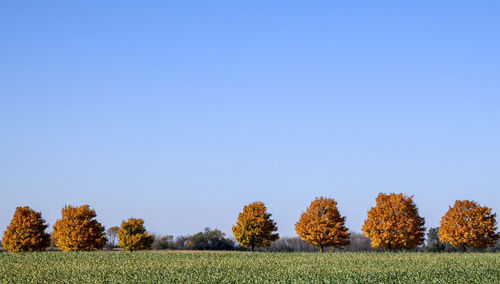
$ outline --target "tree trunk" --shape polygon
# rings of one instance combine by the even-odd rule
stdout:
[[[251,251],[254,252],[255,250],[254,249],[254,245],[251,245]]]
[[[324,247],[322,246],[320,246],[320,252],[323,253],[324,251]]]

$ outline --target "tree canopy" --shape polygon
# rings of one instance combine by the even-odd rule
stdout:
[[[349,244],[349,235],[348,230],[345,226],[345,217],[341,216],[338,210],[336,201],[331,198],[320,197],[313,201],[307,209],[301,216],[300,220],[295,224],[295,230],[301,239],[315,246],[320,247],[320,251],[323,252],[323,247],[329,247],[340,248]]]
[[[118,232],[119,246],[129,251],[151,249],[151,246],[154,240],[154,236],[147,233],[147,232],[144,226],[144,220],[139,218],[130,218],[126,221],[123,221],[120,229]]]
[[[279,234],[273,232],[277,231],[276,223],[271,218],[271,214],[267,213],[267,209],[263,202],[258,201],[243,207],[243,211],[239,215],[236,223],[232,228],[233,234],[242,247],[249,247],[253,250],[257,247],[263,247],[268,246],[279,238]]]
[[[484,249],[495,244],[499,238],[499,234],[495,232],[497,228],[496,225],[496,214],[492,212],[492,209],[485,206],[480,206],[476,201],[462,200],[457,200],[452,208],[450,207],[446,214],[442,217],[440,227],[438,232],[440,240],[451,244],[456,247]]]
[[[2,241],[3,246],[10,252],[39,251],[45,250],[50,244],[50,235],[44,231],[48,226],[42,217],[40,212],[35,211],[26,205],[25,207],[17,207],[10,224],[4,233]]]
[[[371,245],[375,248],[383,248],[391,250],[411,249],[423,243],[425,235],[424,218],[420,217],[418,210],[413,201],[413,197],[394,193],[388,194],[380,193],[376,199],[376,206],[371,208],[368,212],[368,216],[363,225],[362,229],[366,236],[371,239]]]
[[[87,205],[76,207],[66,205],[62,210],[62,218],[56,221],[55,225],[53,227],[53,235],[56,241],[56,245],[63,251],[88,251],[102,249],[107,241],[104,232],[105,228],[95,219],[96,215],[95,211]]]

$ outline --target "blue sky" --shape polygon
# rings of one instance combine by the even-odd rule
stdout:
[[[0,231],[7,227],[16,206],[28,205],[41,212],[52,226],[65,204],[80,205],[88,202],[97,212],[98,218],[107,228],[129,217],[142,217],[151,232],[179,235],[197,232],[210,225],[229,233],[243,205],[256,200],[264,201],[273,215],[282,236],[295,236],[294,223],[316,196],[335,197],[350,229],[358,232],[378,192],[403,192],[413,197],[429,227],[438,225],[440,218],[456,199],[473,199],[500,212],[500,2],[494,1],[72,1],[1,1],[0,14]]]

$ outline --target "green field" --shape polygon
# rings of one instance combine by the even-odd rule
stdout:
[[[52,252],[40,253],[0,253],[0,283],[94,283],[98,282],[117,283],[244,283],[326,283],[330,282],[349,283],[369,282],[430,283],[500,283],[500,254],[484,253],[427,254],[411,253],[262,253],[239,252],[152,252],[93,252],[71,253]]]

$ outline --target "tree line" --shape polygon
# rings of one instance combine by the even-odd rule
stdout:
[[[121,225],[105,229],[96,219],[96,212],[87,205],[78,207],[66,206],[61,210],[61,218],[57,220],[53,227],[52,236],[44,231],[49,227],[39,213],[28,207],[17,207],[11,222],[3,236],[2,243],[5,249],[12,252],[35,251],[43,251],[53,243],[62,251],[89,251],[103,249],[106,245],[114,246],[117,240],[119,246],[128,251],[153,249],[237,250],[298,251],[323,251],[327,249],[340,251],[371,250],[383,250],[398,251],[402,250],[453,251],[482,250],[499,246],[498,242],[500,235],[497,231],[496,215],[492,209],[469,200],[457,200],[442,217],[439,228],[431,228],[427,234],[427,245],[424,246],[426,231],[424,218],[420,216],[412,196],[393,193],[388,194],[380,193],[376,199],[376,205],[369,209],[366,219],[362,227],[363,234],[349,232],[345,224],[345,216],[341,215],[333,198],[322,197],[316,198],[302,214],[295,227],[298,238],[278,238],[277,226],[263,202],[258,201],[246,205],[238,215],[236,223],[232,228],[235,241],[226,237],[220,230],[207,228],[202,232],[189,236],[182,236],[175,239],[171,236],[156,237],[146,231],[143,220],[139,218],[131,218],[123,221]]]

